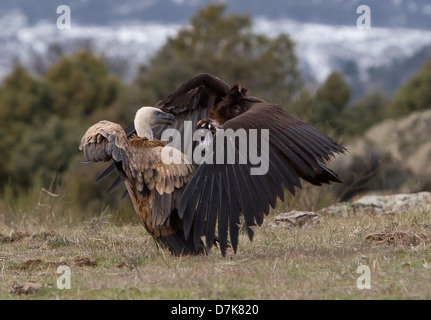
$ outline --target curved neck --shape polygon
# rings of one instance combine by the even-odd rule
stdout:
[[[149,140],[153,140],[154,138],[153,132],[151,128],[152,127],[146,127],[138,126],[140,127],[135,127],[136,129],[137,135],[142,138],[146,138]]]
[[[134,124],[137,135],[142,138],[146,138],[150,140],[153,140],[153,133],[151,124],[149,122],[146,117],[142,115],[142,109],[137,112],[137,113],[134,120]]]

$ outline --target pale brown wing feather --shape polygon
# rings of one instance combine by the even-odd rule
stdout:
[[[121,161],[123,156],[121,151],[125,151],[128,145],[127,137],[123,129],[120,125],[107,121],[101,121],[90,127],[84,135],[78,149],[83,151],[85,161],[93,162],[114,160],[115,161]]]
[[[130,155],[131,159],[127,168],[123,167],[126,172],[127,176],[131,177],[136,189],[145,193],[145,188],[151,192],[150,201],[153,224],[154,228],[163,225],[174,209],[178,207],[182,192],[182,188],[191,178],[194,172],[194,166],[186,161],[185,155],[179,151],[168,146],[163,147],[159,146],[147,149],[144,153],[141,148],[133,148],[133,142]],[[162,152],[168,151],[174,151],[179,158],[180,164],[164,164]]]

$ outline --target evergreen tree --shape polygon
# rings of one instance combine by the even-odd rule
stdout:
[[[351,106],[345,109],[342,115],[344,125],[342,129],[343,134],[350,136],[360,135],[368,128],[377,123],[384,120],[385,116],[385,109],[389,103],[389,99],[384,92],[378,91],[371,91],[365,95]]]
[[[342,74],[334,70],[329,76],[325,82],[318,91],[316,95],[315,111],[312,120],[313,123],[320,124],[320,127],[326,131],[330,130],[338,133],[342,131],[343,122],[342,119],[342,114],[347,106],[351,96],[351,89],[345,80]]]
[[[250,94],[285,105],[288,104],[293,94],[301,88],[301,81],[294,52],[294,45],[288,36],[282,35],[274,39],[253,33],[252,28],[252,21],[248,15],[225,15],[226,4],[213,4],[199,11],[191,20],[191,27],[182,29],[176,37],[169,40],[152,61],[150,65],[142,67],[138,75],[136,83],[142,91],[142,100],[155,102],[163,98],[184,81],[200,73],[209,73],[217,76],[230,83],[241,83],[250,89]]]
[[[93,121],[97,121],[110,114],[119,115],[125,109],[116,104],[120,95],[122,86],[119,80],[109,75],[104,61],[89,52],[83,51],[69,57],[64,57],[59,63],[54,65],[48,70],[45,78],[36,78],[29,74],[21,65],[17,64],[0,88],[0,150],[6,150],[2,158],[2,165],[0,169],[0,192],[5,184],[9,184],[14,190],[27,189],[36,184],[49,185],[54,177],[67,171],[70,164],[81,156],[78,151],[79,139]],[[114,113],[110,110],[121,110]],[[109,120],[116,121],[115,117]]]
[[[46,80],[50,88],[53,93],[52,112],[61,117],[78,116],[87,116],[97,110],[105,109],[110,105],[117,100],[120,90],[120,83],[117,78],[110,76],[107,68],[103,60],[94,56],[93,54],[87,51],[82,51],[71,57],[64,57],[60,62],[49,69],[46,76]]]
[[[393,101],[387,109],[386,116],[389,118],[397,117],[407,115],[412,112],[431,108],[431,57],[421,71],[415,75],[400,89],[398,91]]]

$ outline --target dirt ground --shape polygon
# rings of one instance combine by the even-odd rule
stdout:
[[[378,216],[367,215],[346,217],[320,216],[320,224],[289,229],[271,227],[274,216],[269,216],[263,226],[255,229],[255,238],[252,242],[242,233],[237,255],[230,251],[226,257],[222,257],[218,249],[214,248],[208,256],[182,257],[172,257],[166,252],[157,248],[154,242],[139,225],[114,226],[105,216],[74,226],[62,226],[50,228],[36,225],[12,225],[0,224],[0,299],[236,299],[240,300],[257,299],[431,299],[431,212],[418,211]],[[66,287],[70,279],[70,290]]]

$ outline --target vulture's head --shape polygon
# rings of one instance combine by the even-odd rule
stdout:
[[[138,137],[144,137],[148,136],[148,133],[152,131],[151,129],[159,125],[172,125],[176,118],[171,114],[163,112],[160,109],[152,107],[143,107],[137,111],[134,122],[135,127]]]

